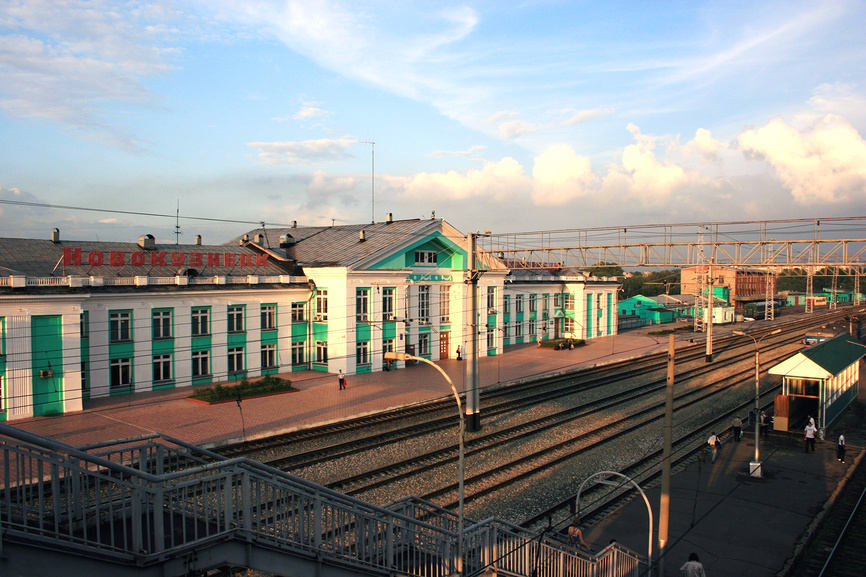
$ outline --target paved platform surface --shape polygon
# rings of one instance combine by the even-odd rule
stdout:
[[[805,454],[799,436],[774,432],[760,447],[765,475],[759,480],[748,475],[749,462],[754,459],[754,442],[750,433],[738,444],[727,440],[716,463],[695,462],[672,477],[669,536],[664,575],[675,576],[691,551],[698,553],[710,577],[781,575],[850,467],[863,458],[864,418],[849,419],[849,457],[845,465],[835,460],[835,429],[827,441],[819,441],[815,454]],[[394,371],[348,376],[347,389],[340,391],[335,375],[308,371],[280,375],[291,379],[300,392],[225,404],[208,406],[184,400],[190,389],[142,393],[87,401],[84,412],[14,421],[6,424],[75,445],[139,435],[148,432],[161,432],[191,443],[212,447],[235,441],[282,432],[451,395],[450,387],[431,366],[418,365]],[[669,339],[631,332],[592,341],[589,345],[570,351],[552,351],[528,345],[510,347],[505,355],[480,359],[481,387],[485,387],[666,350]],[[613,538],[638,552],[647,553],[648,517],[644,500],[637,498],[585,532],[598,551]],[[461,392],[465,387],[465,362],[450,360],[439,363]],[[657,531],[660,488],[656,486],[647,489]],[[677,341],[677,347],[704,347],[702,339],[686,334]]]

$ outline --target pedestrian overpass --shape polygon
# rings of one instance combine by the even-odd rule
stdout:
[[[351,577],[360,575],[446,577],[460,573],[457,515],[415,497],[405,498],[380,508],[243,457],[232,459],[164,435],[149,435],[77,448],[0,424],[2,483],[0,502],[0,575],[22,577],[53,575],[174,576],[229,574],[232,568],[246,568],[282,576]],[[492,519],[464,522],[463,575],[556,577],[637,576],[646,571],[646,559],[618,546],[600,557],[578,553],[551,535],[540,536],[503,521]]]

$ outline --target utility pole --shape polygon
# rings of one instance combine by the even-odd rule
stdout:
[[[668,540],[671,476],[672,441],[673,393],[675,366],[675,334],[669,334],[669,340],[664,430],[661,489],[659,519],[659,568],[657,575],[664,576],[664,557],[666,544]]]
[[[478,331],[478,290],[477,283],[479,272],[476,267],[476,261],[477,239],[475,233],[468,233],[468,277],[467,281],[469,293],[469,309],[467,313],[467,332],[469,337],[466,354],[465,379],[466,385],[466,403],[467,429],[471,432],[478,432],[481,428],[479,390]]]

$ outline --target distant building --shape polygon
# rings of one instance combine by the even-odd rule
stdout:
[[[159,244],[152,235],[142,235],[137,243],[65,241],[56,228],[48,240],[0,238],[0,421],[81,410],[86,399],[162,389],[196,386],[300,370],[354,374],[382,370],[386,351],[404,352],[432,360],[454,358],[458,345],[464,352],[476,326],[479,355],[499,355],[505,346],[553,338],[593,338],[617,333],[616,280],[595,277],[575,271],[511,271],[499,259],[484,257],[478,285],[478,315],[474,319],[469,304],[469,254],[465,236],[441,219],[393,221],[390,217],[383,223],[255,230],[223,244]]]
[[[745,303],[766,299],[768,292],[767,283],[770,283],[769,290],[769,295],[776,295],[776,279],[774,275],[759,271],[749,271],[720,267],[712,267],[714,294],[715,296],[724,298],[735,307],[736,313],[742,313]],[[706,294],[707,286],[707,281],[700,282],[699,275],[708,275],[708,266],[683,268],[681,272],[681,289],[684,294],[698,294],[698,287],[703,286],[702,294]]]

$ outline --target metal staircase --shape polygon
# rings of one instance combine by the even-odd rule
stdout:
[[[227,459],[215,453],[164,435],[149,435],[77,448],[0,424],[0,471],[0,575],[33,576],[56,574],[61,567],[64,575],[149,575],[169,577],[206,574],[217,569],[246,568],[278,575],[340,577],[359,575],[447,577],[458,574],[457,518],[453,513],[411,496],[380,508],[245,458]],[[536,536],[519,527],[493,519],[466,523],[464,530],[464,576],[499,573],[509,576],[579,577],[639,575],[646,569],[646,560],[620,546],[599,557],[580,554],[552,536]]]

